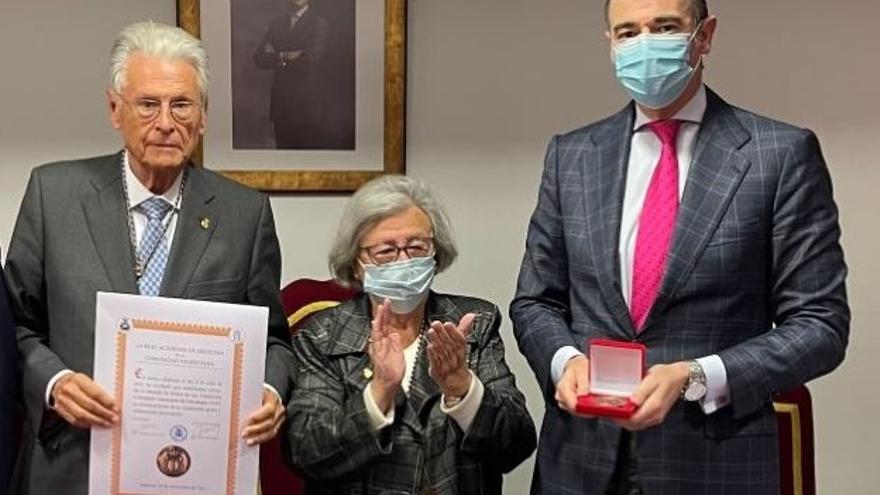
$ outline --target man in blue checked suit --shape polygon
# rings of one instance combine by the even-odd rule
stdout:
[[[544,392],[546,407],[531,492],[546,494],[772,494],[778,492],[777,435],[771,395],[832,371],[843,359],[848,338],[850,317],[845,288],[846,267],[839,241],[840,232],[829,174],[814,133],[735,108],[702,84],[702,57],[709,54],[717,23],[703,0],[607,0],[608,33],[616,77],[634,100],[617,114],[550,140],[537,206],[532,217],[511,317],[518,342]],[[589,391],[588,360],[583,351],[585,341],[598,337],[641,342],[647,347],[648,373],[631,397],[640,409],[627,421],[583,417],[576,412],[576,397]]]

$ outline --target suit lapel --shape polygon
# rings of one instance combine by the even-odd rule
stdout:
[[[707,108],[696,142],[693,161],[686,183],[676,224],[672,247],[658,297],[645,323],[646,330],[674,298],[676,293],[687,279],[724,214],[750,165],[749,161],[739,150],[751,137],[737,120],[730,106],[714,93],[707,89]]]
[[[586,194],[584,203],[588,234],[595,231],[596,235],[586,235],[587,247],[597,271],[599,283],[604,298],[611,310],[618,326],[607,330],[621,332],[627,337],[633,334],[634,330],[627,306],[622,293],[618,249],[626,178],[634,115],[634,107],[630,104],[607,121],[602,128],[597,130],[593,138],[593,153],[583,153],[581,166],[583,189]]]
[[[214,193],[208,189],[205,175],[206,171],[198,167],[190,166],[174,236],[160,294],[167,297],[182,297],[205,250],[219,221]]]
[[[137,286],[134,274],[134,256],[129,235],[129,228],[123,191],[121,164],[121,159],[119,153],[108,157],[99,177],[93,181],[94,191],[83,199],[82,206],[87,226],[96,251],[105,271],[113,291],[124,293],[138,293]]]

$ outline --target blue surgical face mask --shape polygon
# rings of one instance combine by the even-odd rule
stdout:
[[[381,265],[363,264],[363,288],[377,303],[386,299],[390,301],[392,312],[396,314],[408,314],[415,310],[427,297],[435,272],[436,262],[433,256],[426,256]]]
[[[617,78],[634,100],[646,107],[654,109],[663,108],[671,104],[683,93],[695,71],[689,64],[691,43],[702,25],[698,25],[693,34],[684,33],[678,34],[661,34],[645,33],[628,40],[622,41],[613,46],[613,57]]]

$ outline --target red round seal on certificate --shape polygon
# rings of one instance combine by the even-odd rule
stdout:
[[[191,463],[190,456],[186,450],[179,446],[172,445],[164,448],[158,453],[156,460],[158,469],[165,475],[171,477],[178,477],[183,475],[189,470]]]

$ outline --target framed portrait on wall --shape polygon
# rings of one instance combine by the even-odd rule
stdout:
[[[406,0],[177,0],[179,26],[201,39],[210,57],[211,82],[208,97],[208,126],[198,158],[202,164],[251,187],[268,192],[346,192],[383,173],[405,173],[406,29]]]

